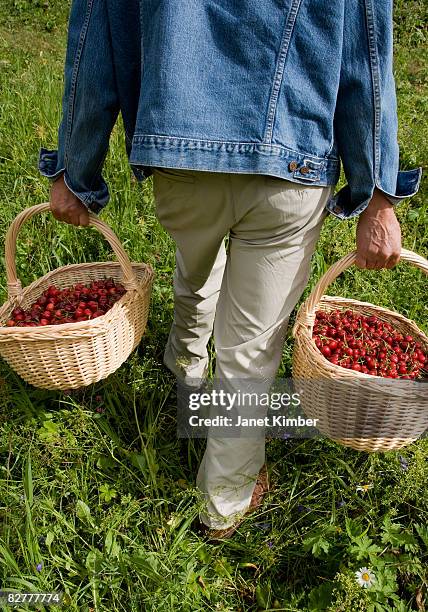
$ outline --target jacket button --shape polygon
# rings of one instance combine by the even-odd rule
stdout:
[[[304,166],[303,165],[300,169],[300,173],[304,175],[309,173],[310,171],[310,169],[308,167]]]
[[[289,171],[293,172],[297,169],[298,165],[296,161],[293,161],[289,163],[288,167]]]

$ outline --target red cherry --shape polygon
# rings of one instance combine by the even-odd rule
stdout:
[[[348,309],[344,312],[337,309],[328,313],[319,311],[316,314],[316,322],[313,329],[313,335],[314,343],[323,355],[333,364],[374,376],[413,379],[420,376],[421,370],[428,362],[428,354],[422,350],[421,342],[415,342],[413,337],[409,334],[403,335],[390,324],[373,315],[365,316]],[[100,283],[98,305],[98,311],[107,311],[120,297],[125,291],[119,283],[115,284],[112,278],[108,278],[104,283]],[[100,292],[105,288],[109,292],[107,298]],[[116,291],[110,291],[114,287]]]

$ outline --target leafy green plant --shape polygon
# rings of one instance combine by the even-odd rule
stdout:
[[[388,513],[383,519],[379,530],[369,524],[364,529],[362,520],[345,519],[346,531],[339,534],[332,525],[309,534],[303,541],[304,548],[316,556],[322,558],[333,552],[341,558],[341,568],[333,581],[314,588],[309,595],[309,610],[345,610],[344,605],[355,605],[356,609],[363,609],[369,612],[389,612],[393,610],[411,610],[407,589],[410,584],[418,584],[418,588],[425,590],[428,584],[428,573],[425,561],[428,555],[426,527],[415,523],[412,530],[392,520]],[[370,580],[367,572],[367,585],[360,586],[358,578],[366,567],[370,567]]]

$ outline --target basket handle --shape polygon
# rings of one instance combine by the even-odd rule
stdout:
[[[313,323],[317,307],[328,286],[344,271],[354,264],[356,260],[357,251],[353,251],[339,260],[330,267],[317,283],[303,306],[304,310],[302,312],[305,320],[305,324],[310,325]],[[400,261],[405,261],[419,268],[428,275],[428,260],[421,256],[407,249],[401,249],[401,254]]]
[[[18,234],[23,224],[33,216],[46,211],[50,211],[50,203],[47,202],[26,208],[17,215],[11,224],[6,235],[5,242],[5,258],[7,282],[8,299],[12,299],[19,302],[22,296],[23,290],[21,282],[17,276],[16,267],[16,246]],[[123,286],[128,290],[136,290],[139,294],[141,291],[137,279],[128,256],[125,251],[120,241],[110,227],[93,213],[89,211],[89,226],[96,227],[109,243],[113,250],[123,271],[124,277]]]

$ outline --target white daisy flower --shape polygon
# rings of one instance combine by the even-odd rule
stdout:
[[[367,588],[371,587],[374,583],[376,579],[374,573],[370,572],[368,568],[364,567],[356,571],[355,574],[358,584],[363,587]]]
[[[373,488],[373,483],[368,483],[370,484],[365,484],[359,485],[356,487],[356,491],[359,492],[365,493],[369,490]]]

